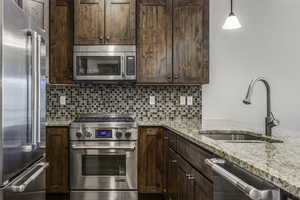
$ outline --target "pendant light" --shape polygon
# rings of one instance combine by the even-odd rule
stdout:
[[[225,30],[229,30],[238,29],[242,27],[242,26],[239,21],[235,14],[233,12],[233,0],[231,0],[231,11],[224,24],[222,28]]]

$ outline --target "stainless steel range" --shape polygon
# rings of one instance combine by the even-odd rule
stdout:
[[[128,115],[120,114],[85,114],[80,116],[71,124],[70,131],[70,178],[71,200],[129,200],[138,200],[137,173],[137,139],[138,137],[137,126],[133,118]]]

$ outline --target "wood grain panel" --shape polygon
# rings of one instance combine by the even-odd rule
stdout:
[[[217,157],[216,156],[208,152],[193,144],[185,139],[181,137],[178,137],[177,140],[177,152],[195,168],[197,169],[208,178],[211,179],[212,179],[213,173],[210,167],[205,164],[205,159],[209,159],[215,157]]]
[[[204,0],[174,0],[173,21],[173,65],[174,75],[173,73],[175,83],[208,83],[208,49],[208,1]]]
[[[136,24],[135,15],[135,10],[136,5],[135,0],[106,0],[105,13],[105,44],[135,44],[135,22]]]
[[[138,83],[172,83],[172,13],[172,0],[140,0],[138,4],[138,26],[137,30],[138,44],[137,60],[138,66]]]
[[[87,44],[85,45],[92,44],[103,44],[104,42],[104,0],[74,0],[74,13],[74,27],[74,36],[75,44],[83,44],[81,45]]]
[[[163,166],[163,143],[162,132],[161,128],[150,127],[152,128],[139,128],[139,146],[138,167],[139,189],[139,193],[163,193],[163,180],[162,176]]]
[[[211,182],[199,173],[198,171],[194,170],[193,169],[192,176],[194,177],[193,181],[192,185],[193,184],[192,188],[188,189],[190,190],[189,193],[194,195],[193,196],[192,199],[197,199],[210,200],[214,200],[214,194],[213,183]]]
[[[177,167],[177,161],[178,163],[177,155],[174,150],[173,150],[170,148],[168,148],[167,157],[167,195],[165,196],[169,197],[167,199],[177,200],[177,190],[178,192],[177,186],[178,188],[177,181],[177,174],[178,176]]]
[[[72,9],[72,4],[65,0],[57,0],[55,5],[50,5],[56,1],[51,1],[49,5],[56,7],[51,9],[50,16],[51,25],[50,28],[50,51],[49,76],[50,83],[57,84],[62,83],[60,84],[71,83],[74,81],[72,76],[73,72],[73,50],[72,52],[73,46],[73,22],[72,18],[73,14]]]
[[[56,0],[50,0],[49,3],[49,34],[50,48],[55,45],[56,32],[55,27],[55,20],[56,4]]]
[[[47,168],[46,177],[46,185],[47,193],[67,193],[69,189],[69,167],[68,162],[69,164],[68,141],[68,135],[69,129],[66,127],[47,127],[47,143],[46,156],[48,161],[51,165]]]

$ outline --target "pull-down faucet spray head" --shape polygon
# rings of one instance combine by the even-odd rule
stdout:
[[[249,85],[245,99],[244,98],[243,103],[248,105],[251,104],[251,98],[253,91],[254,86],[256,83],[257,82],[263,82],[266,88],[267,94],[267,114],[265,127],[267,136],[271,136],[273,127],[279,125],[279,120],[276,119],[271,111],[271,97],[270,86],[268,82],[265,78],[261,77],[259,77],[257,78],[252,80]]]

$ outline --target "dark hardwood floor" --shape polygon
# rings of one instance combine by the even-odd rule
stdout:
[[[70,194],[47,194],[46,196],[46,200],[70,200],[69,195]]]
[[[46,196],[46,200],[72,200],[70,199],[68,194],[47,194]],[[147,195],[141,195],[140,193],[139,198],[139,200],[163,200],[163,199],[162,195],[151,195],[153,194]]]

